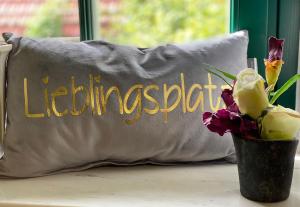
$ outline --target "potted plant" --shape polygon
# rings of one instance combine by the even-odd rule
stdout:
[[[265,67],[266,81],[253,69],[245,69],[235,76],[215,68],[209,67],[208,71],[224,80],[229,78],[233,80],[233,84],[229,84],[230,88],[223,90],[221,96],[227,108],[221,109],[214,113],[206,112],[203,115],[203,122],[211,132],[215,132],[222,136],[226,133],[231,133],[233,138],[236,151],[240,185],[240,191],[243,196],[252,200],[264,202],[272,202],[281,201],[287,199],[289,195],[293,175],[294,159],[298,142],[296,138],[298,132],[300,128],[300,113],[293,110],[274,104],[278,98],[283,93],[300,78],[300,74],[296,74],[285,83],[282,87],[275,91],[274,90],[283,62],[282,58],[284,41],[271,36],[269,39],[269,55],[265,62]]]

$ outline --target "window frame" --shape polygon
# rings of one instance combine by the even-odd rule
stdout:
[[[80,39],[81,41],[90,40],[94,40],[97,35],[97,28],[98,30],[97,23],[97,14],[96,10],[97,8],[97,2],[94,0],[78,0],[79,17],[80,33]]]
[[[264,65],[263,61],[267,54],[268,50],[267,44],[268,38],[271,35],[276,37],[285,39],[284,52],[284,64],[277,85],[281,86],[292,76],[297,73],[298,62],[299,42],[300,16],[300,0],[250,0],[231,0],[231,7],[230,30],[232,32],[247,28],[250,37],[248,51],[248,57],[256,57],[258,60],[259,73],[264,76]],[[294,109],[296,102],[296,83],[278,99],[277,104]]]
[[[268,51],[267,42],[269,36],[273,36],[285,39],[284,54],[284,58],[285,64],[283,65],[281,74],[278,81],[278,85],[282,85],[292,76],[297,73],[298,62],[300,18],[300,0],[230,0],[230,32],[232,32],[244,29],[249,31],[249,38],[248,57],[255,57],[258,61],[258,70],[261,75],[264,76],[264,65],[263,61],[266,56]],[[80,41],[93,40],[97,35],[97,23],[96,0],[78,0],[80,24]],[[296,100],[296,85],[294,85],[284,94],[278,99],[277,103],[290,108],[295,108]]]

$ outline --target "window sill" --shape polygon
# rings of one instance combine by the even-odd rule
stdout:
[[[232,164],[204,164],[201,165],[159,166],[112,167],[103,167],[80,172],[62,174],[32,179],[10,180],[0,180],[0,206],[91,206],[105,206],[109,207],[120,206],[124,207],[128,206],[132,207],[149,206],[161,206],[165,207],[170,206],[183,206],[187,207],[192,206],[216,206],[246,207],[261,206],[261,204],[247,200],[240,195],[239,190],[239,184],[237,172],[237,166]],[[290,196],[288,200],[280,203],[268,204],[268,206],[281,206],[292,207],[297,206],[300,199],[300,191],[298,187],[300,184],[300,154],[296,158],[293,182]]]

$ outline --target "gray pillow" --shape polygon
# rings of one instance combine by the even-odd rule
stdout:
[[[208,131],[202,124],[202,111],[215,111],[224,105],[219,96],[223,81],[208,74],[203,68],[205,63],[235,73],[247,67],[247,55],[248,35],[245,30],[225,36],[184,44],[171,44],[145,49],[108,43],[101,41],[90,41],[75,43],[52,39],[33,39],[4,34],[6,42],[13,45],[7,64],[7,82],[6,101],[7,123],[3,146],[5,154],[0,161],[0,177],[32,177],[68,171],[75,171],[106,164],[127,165],[146,163],[163,164],[212,160],[231,157],[234,152],[233,144],[230,136],[220,137]]]

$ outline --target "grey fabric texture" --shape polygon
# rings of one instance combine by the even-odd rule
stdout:
[[[226,84],[221,80],[209,74],[204,69],[208,64],[222,69],[234,74],[247,67],[247,57],[248,35],[246,30],[228,35],[184,44],[169,44],[151,48],[142,49],[130,46],[118,45],[102,41],[89,41],[74,43],[51,39],[33,39],[6,34],[4,37],[7,43],[13,44],[13,49],[9,56],[7,67],[7,83],[6,98],[7,124],[3,147],[4,155],[0,161],[0,177],[32,177],[46,175],[60,172],[75,171],[108,164],[127,165],[151,163],[158,164],[167,164],[215,160],[225,158],[233,160],[234,148],[230,134],[222,137],[208,131],[202,122],[202,111],[213,111],[224,106],[220,96],[221,87]]]

